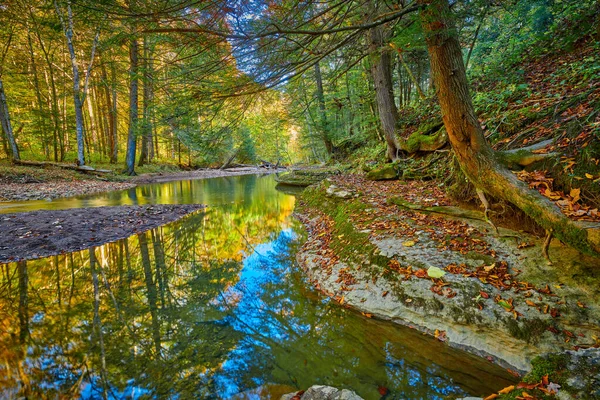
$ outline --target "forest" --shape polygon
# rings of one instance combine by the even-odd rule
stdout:
[[[313,399],[299,391],[318,383],[355,391],[365,398],[456,398],[469,395],[508,399],[600,396],[600,305],[598,287],[600,253],[600,3],[596,0],[29,0],[4,0],[0,5],[0,212],[6,234],[0,241],[0,299],[8,308],[0,313],[0,325],[14,333],[0,336],[0,396],[44,394],[44,378],[54,382],[51,394],[77,393],[80,398],[120,398],[132,390],[161,398],[275,398],[296,389],[295,399]],[[281,278],[275,264],[290,269],[298,263],[308,284],[339,308],[352,308],[367,319],[391,320],[433,336],[435,342],[488,359],[502,371],[485,368],[473,361],[468,371],[483,371],[489,384],[455,376],[448,359],[464,360],[460,354],[412,355],[414,363],[440,366],[439,385],[419,385],[431,378],[416,366],[418,385],[394,369],[383,384],[374,377],[383,373],[357,353],[365,369],[330,372],[317,367],[327,351],[313,334],[320,326],[310,313],[331,313],[338,324],[358,324],[368,337],[397,337],[378,322],[362,322],[298,298],[308,295],[293,271]],[[23,369],[29,359],[19,346],[53,333],[33,332],[39,304],[53,303],[51,315],[91,315],[88,326],[78,326],[100,341],[85,350],[81,332],[64,333],[94,359],[83,374],[82,359],[64,351],[65,362],[48,376]],[[137,348],[150,359],[155,382],[143,375],[144,356],[132,355],[127,368],[110,370],[126,347]],[[195,372],[190,384],[160,376],[159,360],[174,366],[180,376]],[[289,358],[285,352],[301,352],[306,343],[294,336],[309,325],[311,354]],[[189,295],[202,303],[202,328],[192,327],[196,310],[186,308]],[[129,344],[104,343],[103,320]],[[189,352],[219,353],[187,367],[181,358]],[[257,296],[259,316],[245,310],[244,296]],[[271,281],[252,281],[258,273],[253,263],[264,263]],[[284,282],[293,288],[287,303],[273,289]],[[344,354],[355,344],[343,330],[338,350]],[[31,291],[43,290],[45,275],[54,277],[36,306]],[[248,364],[256,354],[266,357],[258,375]],[[212,348],[206,342],[211,332],[225,337]],[[132,285],[145,295],[140,304],[132,296]],[[589,351],[584,356],[565,358],[572,349]],[[112,211],[94,216],[93,207],[114,207]],[[313,365],[312,375],[291,365]],[[352,384],[353,374],[366,374],[363,382]],[[57,378],[60,368],[71,371],[64,380]],[[198,343],[184,336],[187,331],[199,335]],[[70,284],[69,309],[63,291]],[[94,300],[92,310],[77,303]],[[212,284],[205,293],[200,278]],[[44,338],[43,352],[54,345]],[[84,278],[93,283],[86,295]],[[420,343],[406,332],[407,343]],[[27,272],[27,261],[39,274]]]

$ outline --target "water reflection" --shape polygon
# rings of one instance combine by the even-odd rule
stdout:
[[[42,200],[15,202],[0,202],[0,213],[6,213],[30,211],[45,209],[58,209],[109,206],[157,204],[195,204],[199,203],[213,206],[247,202],[260,206],[261,202],[267,197],[272,197],[275,182],[273,175],[244,175],[237,176],[203,179],[174,181],[156,184],[141,185],[130,189],[89,195],[55,199],[51,201]]]
[[[291,215],[295,198],[275,192],[273,182],[256,179],[250,189],[242,187],[242,194],[203,193],[223,205],[163,227],[84,251],[32,261],[0,265],[0,397],[26,396],[32,398],[78,397],[86,399],[149,398],[262,398],[319,383],[351,388],[367,399],[380,399],[379,386],[391,389],[387,399],[404,398],[441,399],[448,395],[485,394],[508,385],[510,378],[504,371],[412,331],[365,318],[329,302],[307,287],[291,258],[297,240]],[[154,187],[138,199],[155,192],[155,201],[163,201],[165,194]],[[188,195],[178,192],[178,201]],[[230,183],[211,183],[216,187]]]

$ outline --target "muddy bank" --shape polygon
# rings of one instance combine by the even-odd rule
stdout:
[[[131,182],[138,184],[158,183],[176,180],[199,179],[220,177],[244,175],[255,174],[269,174],[281,172],[286,170],[285,168],[269,169],[258,167],[240,167],[238,168],[230,168],[225,170],[215,169],[202,169],[191,171],[186,171],[171,173],[153,173],[141,175],[132,178]]]
[[[164,224],[177,220],[204,207],[198,204],[190,205],[162,205],[103,207],[49,211],[39,211],[0,215],[0,263],[44,257],[67,252],[77,251],[128,237],[136,233],[143,232]]]
[[[386,319],[418,329],[433,336],[431,340],[439,340],[488,359],[514,371],[523,373],[531,369],[531,361],[537,356],[558,351],[587,349],[600,346],[600,260],[586,257],[554,241],[549,251],[555,265],[550,267],[542,257],[542,240],[524,233],[503,229],[497,236],[487,223],[473,219],[450,218],[400,208],[391,201],[400,194],[405,201],[432,206],[454,206],[434,184],[410,182],[369,182],[359,177],[340,176],[331,178],[303,193],[298,210],[308,232],[308,239],[298,254],[298,260],[315,286],[330,297],[367,315]]]

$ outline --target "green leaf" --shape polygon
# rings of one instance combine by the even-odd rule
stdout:
[[[440,278],[442,277],[447,273],[441,269],[437,267],[432,267],[429,267],[427,271],[428,276],[432,278]]]

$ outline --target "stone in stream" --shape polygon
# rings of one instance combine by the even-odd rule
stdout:
[[[354,392],[346,389],[338,389],[330,386],[314,385],[307,390],[300,396],[300,400],[363,400],[363,398],[359,396]],[[298,392],[292,393],[282,396],[280,400],[292,400],[296,396]]]

